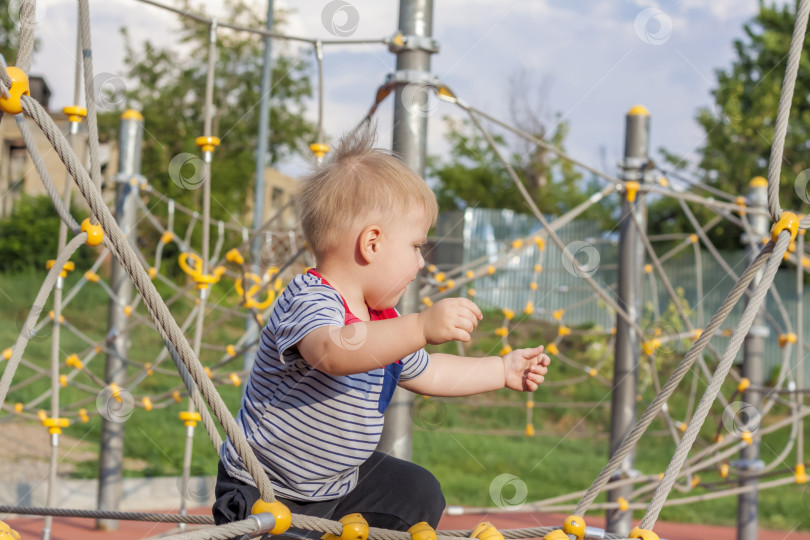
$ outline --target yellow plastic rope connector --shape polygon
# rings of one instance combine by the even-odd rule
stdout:
[[[22,412],[24,408],[24,404],[20,402],[16,402],[18,403],[15,403],[14,408],[15,413],[20,413]]]
[[[513,319],[515,314],[513,310],[505,308],[501,310],[503,311],[504,316],[507,320],[511,320]]]
[[[539,251],[544,251],[545,247],[545,241],[542,237],[538,236],[537,236],[533,239]]]
[[[525,428],[525,435],[530,437],[535,435],[535,429],[533,425],[531,424],[527,424]]]
[[[750,431],[743,431],[740,436],[741,440],[745,442],[749,446],[753,443],[753,439],[752,434]]]
[[[797,464],[795,468],[795,480],[796,484],[804,484],[808,482],[808,476],[806,472],[804,464]]]
[[[626,498],[622,497],[617,497],[616,501],[618,505],[618,509],[623,512],[628,510],[629,506],[629,502]]]
[[[475,277],[475,273],[473,270],[469,270],[465,273],[465,277],[468,279],[472,279]]]
[[[408,529],[407,533],[411,534],[412,540],[436,540],[437,536],[436,531],[426,522],[419,522]]]
[[[61,111],[68,116],[68,122],[81,123],[83,119],[87,116],[87,109],[76,105],[66,106]]]
[[[344,516],[339,520],[343,526],[341,535],[338,536],[330,533],[326,533],[322,536],[322,540],[367,540],[369,532],[369,526],[367,522],[360,513],[354,513]]]
[[[524,308],[524,314],[529,315],[533,314],[534,310],[534,304],[530,301],[529,300]]]
[[[120,387],[115,382],[111,382],[108,386],[112,399],[113,398],[120,403],[122,402],[121,391]]]
[[[784,348],[788,343],[793,344],[797,343],[797,335],[794,333],[788,333],[786,334],[781,334],[778,338],[778,343],[780,347]]]
[[[241,386],[241,379],[236,372],[230,374],[229,378],[233,385],[237,387]]]
[[[146,373],[149,377],[150,376],[154,374],[154,370],[152,368],[152,363],[145,363],[144,366],[145,371],[146,369]]]
[[[84,273],[84,279],[90,282],[94,283],[98,283],[100,280],[100,276],[96,273],[90,270],[89,270]]]
[[[645,273],[649,274],[653,272],[653,268],[652,264],[645,264],[643,269]]]
[[[82,408],[83,409],[79,409],[78,413],[79,419],[82,423],[86,423],[89,422],[89,417],[86,409]]]
[[[178,403],[180,403],[182,399],[181,396],[180,392],[177,390],[176,390],[172,392],[171,396],[174,401]]]
[[[571,334],[571,330],[568,326],[561,325],[558,329],[558,335],[561,336],[566,336]]]
[[[632,539],[649,540],[660,540],[660,538],[657,534],[650,530],[644,529],[639,528],[641,527],[635,527],[629,533],[628,537]]]
[[[556,344],[552,343],[549,344],[544,347],[544,351],[548,354],[555,355],[559,355],[559,350]]]
[[[698,242],[699,238],[697,234],[693,233],[689,235],[688,239],[690,243],[694,244]]]
[[[142,398],[141,402],[143,407],[145,411],[151,411],[153,408],[153,404],[150,398],[146,396]]]
[[[64,265],[59,275],[60,277],[65,278],[67,277],[67,272],[75,270],[75,264],[71,261],[67,261]],[[56,261],[52,259],[46,262],[46,269],[50,270],[54,265]]]
[[[771,239],[774,243],[777,241],[778,237],[783,230],[789,231],[791,241],[795,240],[797,236],[799,228],[799,217],[794,213],[789,211],[785,211],[777,222],[772,225],[771,232]]]
[[[693,476],[691,484],[692,488],[694,488],[701,484],[701,479],[699,475],[694,475],[696,476]]]
[[[546,534],[543,538],[543,540],[570,540],[567,534],[563,531],[559,529],[555,529]]]
[[[535,264],[533,270],[534,268],[534,272],[539,273],[541,273],[543,269],[542,265],[540,264]]]
[[[496,328],[494,332],[496,336],[502,337],[506,337],[508,334],[508,328],[506,327],[498,327],[500,328]]]
[[[150,279],[154,279],[157,275],[157,269],[154,267],[150,267],[147,272]]]
[[[476,538],[480,540],[504,540],[503,535],[489,522],[484,521],[478,524],[473,530],[470,535],[470,538]]]
[[[67,418],[50,418],[46,417],[41,419],[41,422],[44,427],[47,427],[50,434],[61,434],[61,428],[68,427],[70,423]]]
[[[61,387],[66,388],[68,384],[68,378],[66,374],[63,374],[59,375],[59,383]]]
[[[729,475],[730,467],[728,463],[724,463],[720,465],[719,473],[720,477],[726,479]]]
[[[693,330],[691,338],[694,342],[695,341],[700,338],[700,337],[702,334],[702,329],[696,329],[694,330]]]
[[[209,379],[211,379],[213,378],[213,374],[211,370],[208,366],[204,366],[204,370]]]
[[[196,427],[197,422],[201,421],[201,416],[199,412],[181,411],[178,416],[179,419],[182,420],[187,427]]]
[[[476,294],[476,290],[472,288],[468,289],[467,289],[466,293],[469,297],[473,298]]]
[[[13,352],[13,348],[7,348],[3,350],[2,355],[5,360],[10,360],[12,356]]]
[[[538,289],[538,284],[535,282],[531,282],[529,285],[530,290],[535,291],[539,290]]]
[[[738,385],[737,390],[741,393],[747,390],[750,386],[750,380],[744,377],[739,381]]]
[[[715,444],[719,444],[723,442],[724,438],[724,435],[722,434],[716,434],[713,438],[713,440]]]
[[[564,315],[565,311],[564,309],[559,309],[552,312],[552,315],[555,320],[560,321]]]
[[[648,355],[652,355],[661,345],[661,341],[655,338],[644,342],[642,346],[644,352]]]
[[[100,245],[103,241],[104,235],[104,231],[100,224],[93,225],[88,217],[81,222],[81,231],[87,233],[88,237],[86,241],[86,244],[93,247]]]
[[[213,152],[215,147],[219,146],[221,141],[218,137],[210,136],[200,136],[195,139],[196,146],[200,147],[203,152]]]
[[[288,530],[291,524],[291,512],[285,505],[277,501],[269,502],[259,499],[252,505],[251,514],[269,513],[273,515],[275,519],[275,525],[270,531],[266,531],[271,535],[278,535],[282,534]]]
[[[688,427],[688,423],[686,422],[678,422],[678,424],[677,426],[680,432],[681,431],[684,434]]]
[[[77,354],[70,354],[65,360],[65,364],[69,367],[73,367],[78,370],[82,370],[84,366],[82,362]]]
[[[598,370],[595,368],[590,368],[588,371],[588,375],[591,377],[596,377],[597,373],[598,375]]]
[[[430,297],[425,297],[422,299],[422,303],[427,307],[431,307],[433,304],[433,302]]]
[[[508,354],[513,350],[511,346],[507,345],[506,345],[499,351],[499,355],[502,356],[504,356]]]
[[[18,532],[11,528],[9,525],[2,521],[0,521],[0,540],[20,540],[20,536]]]
[[[434,279],[439,283],[443,282],[445,280],[445,276],[446,277],[444,272],[439,272],[434,275]]]
[[[740,215],[745,215],[745,210],[747,202],[745,197],[741,196],[737,196],[739,197],[736,197],[735,202],[739,208],[738,211]]]
[[[523,240],[521,239],[517,239],[512,241],[511,246],[514,249],[518,249],[522,247],[523,247]]]
[[[241,265],[245,262],[244,258],[237,248],[233,248],[226,253],[226,261]]]
[[[634,202],[637,194],[640,188],[640,183],[636,181],[629,181],[625,183],[625,188],[626,198],[628,202]]]
[[[494,266],[490,265],[488,265],[486,270],[489,275],[493,275],[496,271],[496,269]]]
[[[321,143],[312,143],[309,147],[310,149],[317,158],[321,159],[330,151],[330,147],[328,145]]]
[[[250,287],[245,289],[242,279],[238,278],[235,283],[235,290],[240,297],[244,296],[245,299],[242,304],[246,308],[266,309],[272,304],[275,299],[275,292],[272,290],[268,290],[266,299],[261,302],[257,301],[254,297],[262,288],[262,280],[258,275],[251,273],[246,273],[244,277],[245,281],[251,283]]]
[[[234,357],[237,355],[237,351],[234,345],[230,344],[226,346],[226,352],[230,357]]]
[[[180,254],[178,259],[178,263],[183,271],[193,279],[197,284],[198,290],[206,289],[211,285],[217,283],[225,272],[224,267],[215,267],[211,274],[202,274],[202,259],[194,253],[185,252]],[[193,264],[189,265],[189,259]]]
[[[575,536],[577,540],[583,540],[586,530],[586,522],[582,517],[575,515],[569,515],[564,521],[563,530],[566,534]]]
[[[174,238],[175,236],[173,232],[169,231],[164,231],[161,236],[160,241],[161,243],[166,244],[170,243]]]
[[[30,88],[28,76],[24,71],[14,66],[5,68],[12,83],[9,89],[9,97],[7,98],[0,96],[0,110],[7,114],[15,115],[22,112],[22,103],[21,99],[24,94],[30,96]]]
[[[54,310],[50,310],[48,315],[51,320],[55,320],[55,314]],[[63,315],[60,315],[59,318],[59,324],[63,324],[65,320]]]

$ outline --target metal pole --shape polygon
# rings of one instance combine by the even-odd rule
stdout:
[[[394,105],[393,151],[399,154],[407,165],[420,175],[424,177],[427,136],[427,116],[424,106],[429,98],[426,85],[421,91],[403,93],[404,85],[421,84],[430,79],[430,60],[435,48],[432,38],[433,0],[400,0],[399,21],[399,30],[403,35],[403,45],[396,49],[396,72],[393,78],[401,83],[396,89]],[[412,394],[401,388],[397,388],[385,415],[385,425],[378,449],[395,457],[409,460],[412,454],[410,405]],[[418,280],[414,280],[399,303],[398,309],[402,314],[417,312],[419,304]],[[403,95],[408,99],[423,100],[418,103],[406,103]]]
[[[122,114],[119,131],[119,153],[115,213],[116,221],[132,245],[136,246],[136,221],[138,182],[133,180],[140,176],[141,158],[141,146],[143,134],[143,116],[137,111],[129,109]],[[110,285],[113,292],[109,305],[107,353],[106,357],[105,380],[108,385],[114,383],[120,386],[124,384],[127,372],[125,360],[128,356],[130,345],[129,332],[125,330],[126,320],[125,308],[132,302],[132,284],[126,271],[118,260],[114,259],[111,265]],[[120,503],[122,483],[124,424],[121,418],[113,418],[114,422],[103,417],[99,464],[98,510],[117,511]],[[110,531],[118,530],[118,521],[110,519],[97,519],[95,528]]]
[[[271,52],[272,40],[267,34],[264,38],[263,64],[261,78],[259,124],[256,157],[253,228],[254,233],[262,226],[264,219],[265,177],[266,160],[269,149],[270,99],[272,79],[272,61]],[[254,274],[259,275],[261,268],[260,254],[264,235],[258,233],[252,241],[250,251],[251,270]],[[247,343],[252,343],[257,337],[259,328],[255,320],[251,316],[246,323]],[[268,32],[272,31],[274,20],[274,0],[268,0],[266,22],[265,28]],[[255,357],[256,347],[250,347],[243,356],[243,368],[247,370],[251,369]]]
[[[643,197],[637,197],[632,182],[644,183],[644,170],[648,162],[650,116],[648,111],[643,106],[635,106],[626,114],[625,156],[623,166],[623,178],[628,183],[622,203],[622,215],[620,223],[619,260],[617,283],[618,304],[636,324],[640,323],[642,273],[644,254],[638,236],[646,231],[646,208]],[[636,420],[636,399],[641,336],[637,334],[630,322],[617,315],[616,326],[614,373],[612,392],[610,443],[610,455],[614,454]],[[632,526],[632,511],[607,510],[607,531],[627,536]],[[608,500],[613,503],[623,499],[630,502],[633,485],[627,485],[608,491]],[[634,453],[630,452],[612,479],[626,478],[634,474]],[[641,227],[641,233],[633,223],[634,215]]]
[[[760,437],[755,433],[759,423],[759,412],[761,404],[761,394],[756,391],[745,391],[742,395],[744,405],[738,410],[733,411],[735,428],[752,433],[752,442],[741,450],[739,460],[735,464],[741,471],[740,487],[758,484],[758,478],[746,478],[746,473],[755,474],[764,466],[760,458]],[[751,385],[758,387],[762,386],[764,377],[763,365],[764,341],[769,334],[769,330],[765,322],[763,304],[756,316],[743,345],[742,376],[750,381]],[[758,531],[758,489],[738,495],[737,530],[737,540],[757,540]],[[755,246],[760,246],[760,239],[768,234],[769,221],[766,215],[753,214],[749,217],[753,238],[749,239],[744,233],[742,240],[746,247],[748,262],[752,261],[758,252]],[[747,205],[752,208],[767,208],[767,181],[760,176],[750,181]],[[754,278],[748,287],[752,292],[758,285],[762,276],[761,271]]]

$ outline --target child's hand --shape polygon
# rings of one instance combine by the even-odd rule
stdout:
[[[470,340],[472,332],[483,317],[482,313],[476,304],[466,298],[446,298],[419,313],[419,319],[427,344],[440,344],[454,340],[466,342]]]
[[[504,386],[517,391],[535,391],[544,380],[550,360],[548,356],[542,353],[544,347],[540,346],[535,348],[514,350],[503,357],[504,373]]]

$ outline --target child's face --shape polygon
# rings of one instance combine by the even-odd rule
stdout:
[[[374,282],[366,294],[366,302],[369,307],[380,310],[394,307],[405,292],[406,288],[425,264],[421,251],[422,246],[426,243],[427,235],[431,222],[425,211],[421,209],[411,210],[391,219],[382,231],[379,256],[375,261],[376,265]]]

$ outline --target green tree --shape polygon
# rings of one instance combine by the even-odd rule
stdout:
[[[744,37],[734,41],[735,57],[730,68],[716,70],[717,84],[713,91],[714,106],[700,109],[696,119],[705,132],[705,143],[698,151],[700,180],[733,195],[747,195],[749,181],[756,176],[767,176],[776,118],[789,47],[795,20],[796,6],[793,1],[780,5],[760,1],[759,13],[744,27]],[[809,209],[796,194],[795,185],[800,173],[809,166],[806,156],[810,134],[810,59],[805,52],[801,59],[791,110],[783,158],[780,187],[781,204],[786,208],[806,213]],[[691,230],[672,202],[660,202],[655,210],[656,218],[650,223],[673,230]],[[739,247],[739,228],[728,226],[711,234],[722,247]],[[686,161],[665,152],[666,159],[680,168]],[[711,214],[698,208],[693,208],[706,222]],[[805,37],[805,50],[810,44],[810,38]]]
[[[196,161],[169,170],[174,157],[184,153],[200,156],[194,140],[203,134],[203,114],[207,66],[208,26],[181,17],[180,35],[185,53],[147,41],[138,50],[122,28],[126,41],[127,88],[124,93],[126,106],[140,109],[145,119],[142,173],[156,189],[185,204],[198,208],[201,192],[199,178],[194,177]],[[254,183],[263,42],[261,36],[220,28],[218,35],[215,69],[213,134],[221,138],[221,145],[215,150],[212,168],[212,218],[227,220],[233,217],[242,220],[246,200],[252,198]],[[270,164],[302,149],[314,139],[314,128],[304,117],[306,101],[312,94],[306,57],[279,41],[274,43],[275,54],[271,97]],[[254,5],[244,0],[226,0],[225,7],[234,15],[236,24],[255,27],[263,18]],[[108,115],[103,124],[108,134],[114,133],[118,114]],[[186,0],[180,8],[201,13]],[[283,13],[276,16],[276,31],[283,25]]]
[[[3,13],[0,17],[0,54],[2,54],[8,65],[14,65],[16,61],[19,44],[19,15],[8,11],[12,7],[10,0],[0,0],[0,13]],[[37,50],[39,45],[39,40],[36,39],[34,49]],[[23,4],[19,1],[17,8]]]

